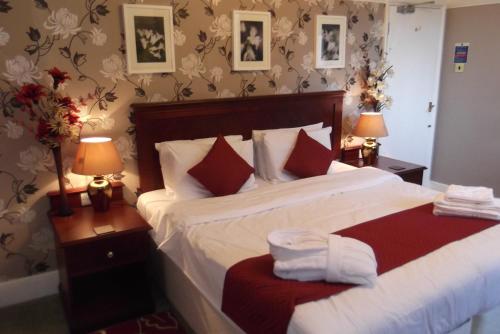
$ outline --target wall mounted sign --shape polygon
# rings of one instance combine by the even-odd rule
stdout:
[[[455,46],[454,60],[455,68],[455,72],[459,73],[464,72],[465,66],[465,65],[468,61],[468,55],[470,44],[471,43],[456,43]]]

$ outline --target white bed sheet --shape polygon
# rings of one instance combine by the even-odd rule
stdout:
[[[288,333],[332,333],[332,328],[339,333],[444,333],[455,328],[473,316],[491,309],[500,304],[500,227],[497,226],[458,242],[450,244],[433,253],[380,276],[374,288],[357,287],[326,299],[297,306],[288,329]],[[183,229],[180,237],[171,237],[162,247],[213,305],[220,310],[223,282],[227,269],[243,259],[268,253],[267,234],[274,229],[286,227],[312,227],[332,232],[389,214],[430,202],[437,195],[434,191],[401,181],[398,177],[386,175],[378,182],[366,182],[358,187],[352,187],[334,191],[292,206],[266,210],[253,215],[223,220],[208,224],[192,224]],[[159,245],[165,238],[164,224],[165,206],[176,202],[172,199],[164,202],[162,210],[153,209],[154,205],[161,205],[159,200],[139,205],[140,212],[155,227],[154,238]],[[343,178],[353,183],[362,174],[358,170],[336,176],[337,182]],[[262,186],[257,192],[267,193]],[[229,208],[222,208],[226,213]]]

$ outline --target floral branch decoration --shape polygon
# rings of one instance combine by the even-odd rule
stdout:
[[[362,92],[360,96],[360,103],[358,106],[359,109],[363,109],[371,111],[381,112],[385,108],[390,108],[393,102],[391,97],[386,95],[383,91],[387,88],[386,79],[394,75],[393,66],[388,65],[383,58],[378,64],[373,64],[368,57],[366,63],[360,70],[359,75],[361,83]]]

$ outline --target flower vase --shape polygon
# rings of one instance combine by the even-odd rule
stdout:
[[[61,147],[59,146],[51,149],[54,157],[58,177],[59,189],[59,196],[58,215],[63,217],[65,216],[69,216],[73,214],[73,212],[69,204],[68,197],[66,192],[64,176],[63,165],[62,160]]]

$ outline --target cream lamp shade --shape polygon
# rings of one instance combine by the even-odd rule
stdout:
[[[80,142],[72,169],[72,173],[83,175],[93,175],[100,176],[109,174],[120,173],[123,169],[123,164],[116,148],[110,138],[102,137],[90,137],[88,138],[82,138]]]
[[[388,133],[387,129],[385,125],[384,119],[382,114],[377,112],[365,112],[361,114],[357,125],[353,131],[353,135],[360,137],[370,138],[374,138],[387,137]]]

